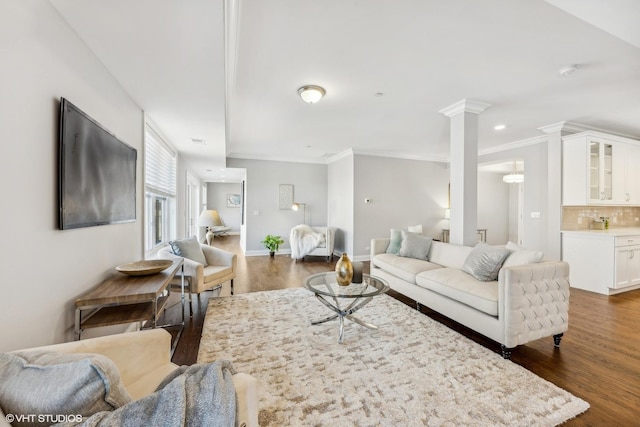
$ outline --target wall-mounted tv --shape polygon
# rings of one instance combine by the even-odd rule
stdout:
[[[59,229],[68,229],[118,223],[133,222],[136,218],[136,171],[137,151],[117,138],[111,133],[65,98],[61,98],[59,145]]]

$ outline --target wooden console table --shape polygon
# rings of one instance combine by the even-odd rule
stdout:
[[[182,326],[176,338],[177,343],[185,323],[184,314],[185,303],[184,284],[184,273],[181,282],[182,324],[158,325],[157,321],[160,313],[168,301],[171,291],[170,283],[178,271],[183,268],[183,259],[176,259],[171,266],[159,273],[143,276],[131,276],[120,273],[116,273],[93,290],[82,296],[75,301],[75,339],[80,340],[83,329],[120,324],[148,321],[152,328],[161,327]]]

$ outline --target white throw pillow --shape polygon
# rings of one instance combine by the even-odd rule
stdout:
[[[422,224],[418,224],[420,225],[412,226],[408,226],[408,231],[414,233],[421,235],[423,234],[423,229]]]
[[[544,253],[540,251],[528,250],[514,243],[509,241],[505,247],[507,249],[511,251],[511,253],[503,263],[503,267],[508,267],[524,265],[542,262],[544,257]]]

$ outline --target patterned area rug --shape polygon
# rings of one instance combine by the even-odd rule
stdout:
[[[587,410],[588,403],[468,339],[387,295],[377,297],[355,315],[380,327],[372,331],[346,319],[344,345],[338,344],[338,320],[314,326],[309,323],[332,314],[309,290],[297,288],[210,299],[197,362],[208,362],[218,359],[230,359],[238,371],[250,374],[258,379],[259,421],[261,426],[549,426],[557,425]]]

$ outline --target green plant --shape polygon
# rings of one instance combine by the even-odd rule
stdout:
[[[280,245],[285,243],[283,239],[278,235],[267,235],[261,243],[271,252],[275,252],[278,251]]]

